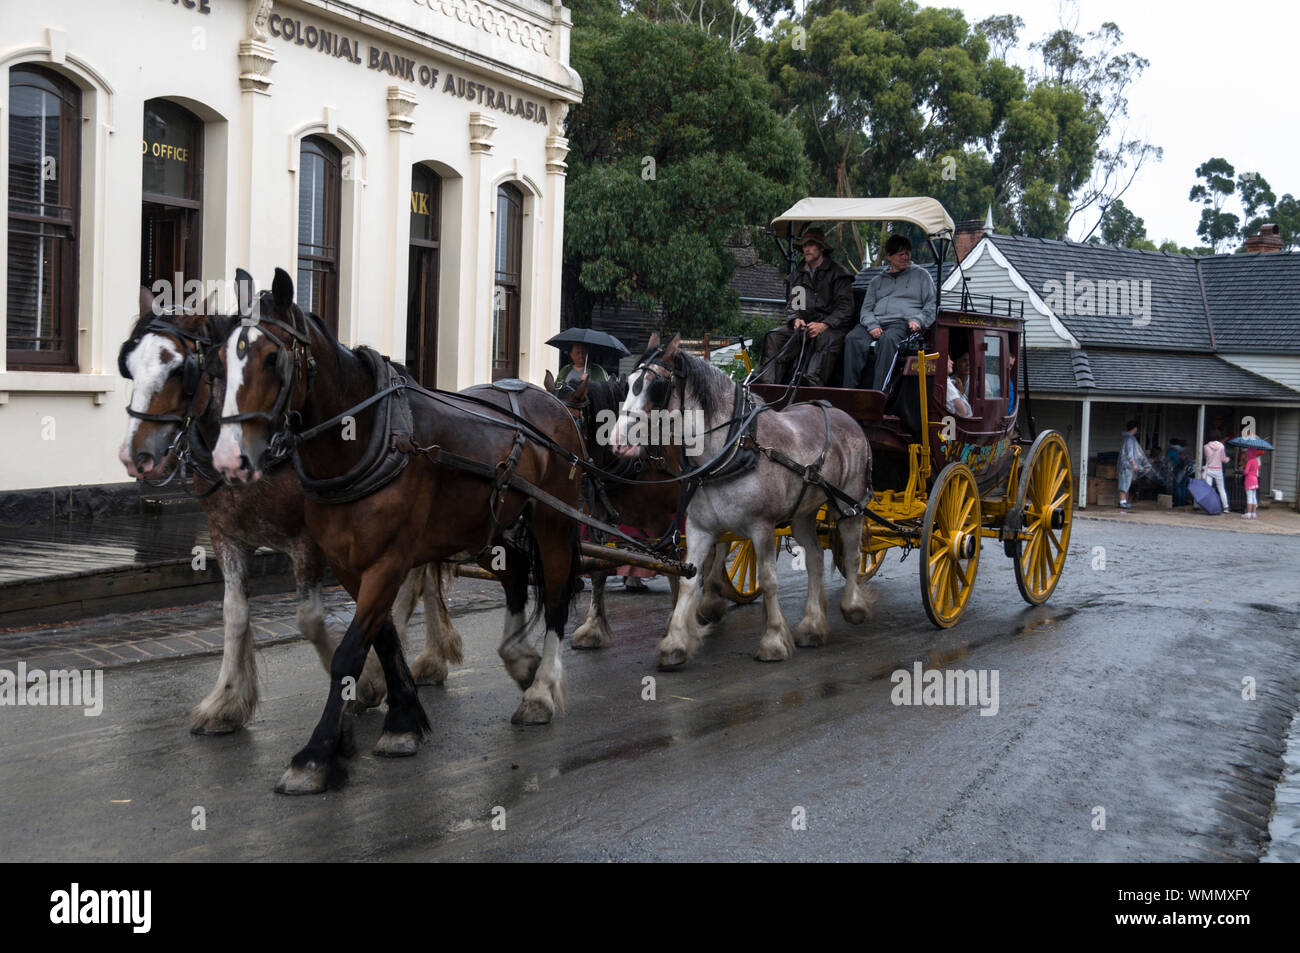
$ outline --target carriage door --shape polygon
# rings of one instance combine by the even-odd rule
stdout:
[[[426,167],[418,164],[413,167],[410,201],[410,231],[407,328],[405,363],[420,384],[428,388],[436,388],[437,346],[437,316],[440,217],[440,178]]]
[[[203,125],[201,120],[179,105],[163,100],[150,100],[144,106],[144,133],[142,143],[142,179],[141,284],[151,288],[156,281],[172,282],[173,306],[182,304],[185,281],[201,278],[202,157]]]
[[[493,325],[492,348],[492,380],[519,376],[519,358],[522,237],[522,193],[514,186],[505,183],[498,190],[496,222],[496,263],[492,305]]]

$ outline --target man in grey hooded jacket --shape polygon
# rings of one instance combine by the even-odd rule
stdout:
[[[901,343],[912,333],[932,326],[935,320],[937,300],[934,282],[927,270],[911,263],[911,242],[903,235],[891,235],[885,245],[885,256],[889,266],[868,285],[860,313],[859,325],[845,337],[842,387],[850,388],[866,386],[862,376],[874,338],[877,355],[871,389],[882,390]]]

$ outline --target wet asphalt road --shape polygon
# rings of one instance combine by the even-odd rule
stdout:
[[[396,762],[370,756],[383,716],[373,712],[359,719],[349,785],[320,797],[285,798],[271,792],[289,757],[306,741],[324,700],[325,679],[310,648],[298,642],[260,651],[264,700],[250,728],[232,737],[189,736],[183,713],[208,690],[220,661],[212,656],[109,669],[104,714],[88,718],[76,709],[0,708],[0,858],[7,860],[982,860],[1249,860],[1260,856],[1300,676],[1300,539],[1079,520],[1065,577],[1049,604],[1032,610],[1019,599],[1009,561],[987,541],[972,606],[956,629],[939,633],[926,622],[919,600],[915,553],[900,565],[893,554],[871,584],[877,599],[867,624],[851,627],[835,611],[841,581],[831,577],[831,643],[776,665],[755,662],[761,605],[733,609],[685,671],[658,674],[653,663],[670,602],[663,579],[649,595],[614,593],[610,600],[617,644],[599,653],[565,650],[570,709],[550,726],[518,729],[507,721],[520,696],[494,655],[502,613],[488,610],[457,617],[468,655],[444,687],[420,689],[434,732],[417,757]],[[974,707],[902,707],[891,704],[891,673],[919,661],[928,668],[997,670],[1000,710],[989,718]],[[793,626],[801,612],[803,582],[783,555],[782,603]],[[642,700],[644,676],[655,676],[656,701]],[[1255,679],[1256,698],[1242,700],[1242,678]],[[206,831],[192,829],[195,807],[204,808]],[[504,808],[505,830],[493,829],[494,808]],[[1105,547],[1105,569],[1093,569],[1097,546]]]

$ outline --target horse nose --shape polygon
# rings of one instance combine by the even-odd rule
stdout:
[[[137,454],[134,461],[137,470],[141,475],[146,475],[152,471],[156,465],[152,455],[142,452]]]

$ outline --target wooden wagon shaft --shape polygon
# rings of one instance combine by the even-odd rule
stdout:
[[[665,561],[643,554],[584,542],[580,544],[584,558],[581,562],[581,571],[586,572],[627,564],[669,575],[679,575],[681,570],[680,564]],[[457,564],[456,570],[457,576],[495,581],[496,577],[490,572],[473,563]]]

